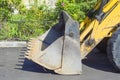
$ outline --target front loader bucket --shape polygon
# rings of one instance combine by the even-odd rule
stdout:
[[[58,23],[51,28],[45,33],[37,38],[34,38],[29,41],[28,46],[28,50],[26,54],[26,58],[27,58],[40,65],[51,70],[53,70],[57,73],[62,74],[81,74],[82,69],[81,68],[81,63],[80,48],[79,31],[79,24],[73,20],[72,19],[65,11],[62,11],[60,15],[59,23]]]

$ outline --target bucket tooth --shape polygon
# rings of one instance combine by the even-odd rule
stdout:
[[[36,38],[30,38],[29,42],[30,41],[34,39]]]
[[[27,49],[29,49],[33,46],[30,46],[33,44],[28,44],[27,47]]]
[[[29,56],[30,53],[24,53],[28,56]]]
[[[27,46],[30,47],[31,47],[32,43],[33,42],[28,42]]]
[[[32,59],[28,56],[25,56],[25,58],[26,58],[30,60]]]
[[[28,50],[26,54],[30,53],[32,51]]]
[[[31,50],[31,47],[27,47],[28,50]]]

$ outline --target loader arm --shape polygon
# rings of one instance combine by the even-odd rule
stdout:
[[[95,13],[94,17],[91,18],[87,17],[87,21],[84,21],[82,24],[82,26],[80,26],[80,29],[83,29],[85,26],[85,29],[81,32],[80,37],[80,43],[81,41],[80,49],[82,57],[83,58],[89,53],[93,50],[94,47],[97,47],[95,46],[106,37],[110,37],[110,34],[111,36],[113,32],[111,31],[115,31],[113,30],[117,29],[117,24],[119,24],[120,22],[120,1],[118,0],[109,0],[107,3],[106,1],[103,7],[103,4],[102,6],[102,11],[99,11],[99,14]],[[102,2],[100,3],[102,4],[105,2]],[[98,18],[102,17],[101,18],[101,19]],[[101,10],[100,8],[99,10]],[[83,24],[84,22],[84,26]]]

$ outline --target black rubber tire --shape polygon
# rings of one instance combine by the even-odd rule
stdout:
[[[107,45],[109,38],[110,37],[106,37],[95,47],[103,53],[107,53],[107,51],[106,48],[107,50]]]
[[[115,68],[117,72],[120,72],[120,29],[118,29],[115,33],[114,32],[112,36],[108,41],[107,52],[109,61],[110,61]]]

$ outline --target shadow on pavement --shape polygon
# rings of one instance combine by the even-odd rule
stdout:
[[[22,50],[20,54],[18,59],[18,63],[16,65],[17,67],[15,69],[27,71],[33,72],[44,73],[48,73],[55,74],[54,71],[50,70],[47,69],[29,60],[24,57],[25,55],[25,50]],[[24,49],[25,49],[25,48],[24,47]]]
[[[105,53],[103,53],[96,51],[93,50],[91,53],[86,56],[86,59],[84,59],[83,58],[82,63],[87,66],[95,69],[104,71],[108,72],[112,72],[115,73],[115,70],[111,63],[109,61],[107,57],[107,54]]]
[[[93,68],[97,70],[102,70],[103,71],[115,73],[116,72],[114,68],[110,62],[109,61],[107,57],[107,54],[106,53],[102,53],[98,51],[93,50],[93,51],[85,57],[88,57],[82,60],[82,63],[87,66]],[[56,74],[54,71],[50,70],[47,69],[29,60],[24,57],[25,55],[25,48],[23,48],[20,54],[18,59],[18,63],[15,65],[18,66],[14,69],[16,69],[32,72],[43,73],[47,73]]]

